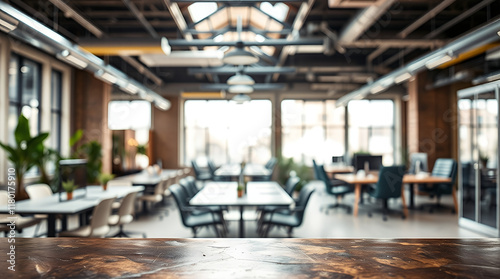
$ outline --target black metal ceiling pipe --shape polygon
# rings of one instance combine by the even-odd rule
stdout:
[[[295,73],[295,68],[285,67],[258,67],[254,68],[250,67],[245,67],[241,72],[245,74],[254,75],[261,75],[272,74],[277,72],[282,73]],[[191,75],[208,73],[219,74],[234,74],[239,71],[240,71],[238,67],[221,67],[219,68],[192,68],[188,69],[188,74]]]

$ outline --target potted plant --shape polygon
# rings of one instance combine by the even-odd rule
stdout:
[[[68,181],[63,181],[62,184],[63,189],[66,191],[67,195],[67,200],[71,200],[73,197],[73,192],[77,187],[77,186],[74,182],[74,180],[66,180]]]
[[[238,184],[237,191],[237,196],[240,197],[238,198],[243,197],[244,193],[244,191],[245,189],[243,184]]]
[[[31,137],[30,132],[29,121],[25,116],[21,114],[18,120],[18,124],[14,132],[15,140],[15,145],[11,146],[0,142],[0,146],[6,151],[8,159],[12,164],[16,171],[16,199],[19,200],[27,199],[28,196],[25,190],[23,181],[25,173],[38,163],[36,162],[40,156],[39,151],[44,148],[39,147],[43,146],[43,142],[48,138],[49,134],[47,133],[41,133],[35,137]]]
[[[100,175],[99,173],[98,179],[102,186],[104,191],[108,190],[107,189],[107,183],[115,177],[115,175],[113,174],[105,173],[101,173]]]

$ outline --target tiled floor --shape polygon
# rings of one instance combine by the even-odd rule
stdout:
[[[303,224],[293,231],[293,236],[300,238],[435,238],[482,237],[486,236],[465,229],[458,226],[458,215],[447,210],[431,213],[427,211],[410,210],[408,218],[403,221],[399,215],[389,216],[388,220],[384,222],[380,214],[375,214],[370,218],[367,213],[374,205],[365,198],[365,205],[360,205],[359,217],[354,217],[350,214],[346,214],[344,209],[334,209],[329,211],[328,215],[319,211],[322,205],[335,202],[333,198],[325,193],[322,186],[318,184],[318,189],[312,196],[306,211]],[[187,238],[193,236],[192,231],[182,225],[179,212],[173,200],[169,200],[167,206],[163,205],[156,207],[152,214],[139,216],[133,223],[125,226],[127,231],[145,232],[149,238]],[[245,222],[245,231],[246,237],[258,237],[253,214],[250,208],[246,217],[251,219]],[[229,221],[229,237],[238,237],[238,221]],[[273,229],[268,237],[287,237],[285,229]],[[203,229],[199,231],[198,237],[217,237],[213,230]],[[18,237],[33,237],[34,228],[30,228],[23,231]],[[429,198],[417,196],[416,205],[429,201]],[[229,213],[228,218],[233,219],[239,218],[238,211]],[[451,197],[447,197],[442,200],[442,204],[452,205]],[[346,197],[344,202],[352,204],[355,196],[351,195]],[[400,202],[389,203],[391,208],[401,208]],[[76,218],[69,221],[71,226],[76,226]],[[132,234],[133,237],[141,237],[141,234]],[[110,236],[117,230],[113,229]]]

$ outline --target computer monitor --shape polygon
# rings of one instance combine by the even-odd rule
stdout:
[[[359,154],[355,154],[353,157],[353,166],[355,169],[355,171],[362,170],[364,170],[365,162],[368,162],[369,166],[369,170],[373,171],[374,170],[379,170],[382,166],[382,155],[371,155]]]
[[[425,153],[412,153],[410,156],[410,164],[409,168],[408,173],[415,174],[416,170],[416,165],[418,161],[420,164],[420,171],[428,172],[428,161],[427,154]]]

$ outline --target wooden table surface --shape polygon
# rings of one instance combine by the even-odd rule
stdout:
[[[477,278],[497,278],[500,273],[500,239],[399,239],[395,240],[363,239],[106,239],[44,238],[40,239],[18,238],[15,243],[15,271],[9,271],[5,252],[0,263],[0,268],[6,278],[107,278],[111,277],[134,278],[317,278]],[[8,251],[9,243],[5,240],[0,242],[1,251]]]

